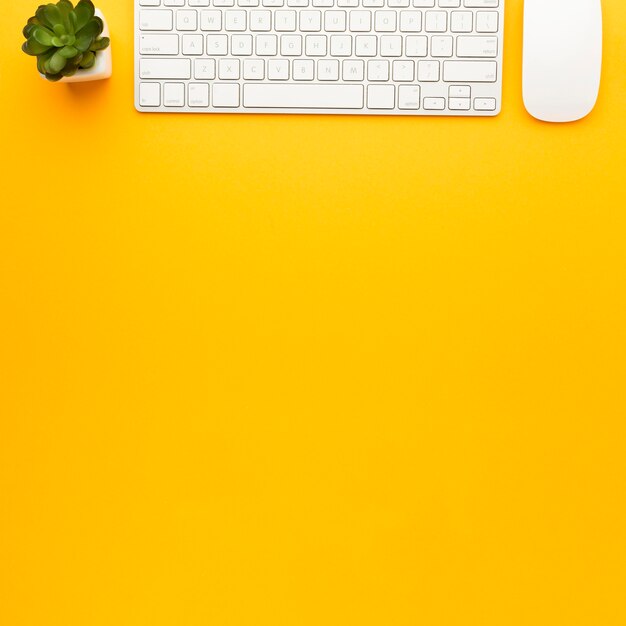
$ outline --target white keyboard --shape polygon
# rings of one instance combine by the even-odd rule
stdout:
[[[139,112],[243,112],[493,116],[500,112],[504,0],[135,0],[135,103]]]

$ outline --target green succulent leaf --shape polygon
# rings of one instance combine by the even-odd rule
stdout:
[[[50,21],[48,14],[46,10],[47,5],[42,5],[38,7],[38,8],[34,17],[41,24],[52,30],[54,23]]]
[[[107,37],[102,37],[92,43],[90,50],[94,52],[100,51],[106,49],[110,44],[110,39]]]
[[[64,25],[62,24],[55,24],[53,28],[53,30],[56,36],[61,37],[67,34],[67,32]]]
[[[78,66],[74,65],[68,65],[63,69],[62,74],[64,77],[68,77],[72,76],[77,72],[78,68]]]
[[[88,35],[94,38],[100,36],[103,30],[103,24],[102,20],[98,17],[93,17],[77,32],[77,36]]]
[[[50,32],[52,32],[35,17],[31,17],[28,21],[26,25],[23,30],[23,34],[25,38],[28,38],[35,28],[38,27],[46,28]]]
[[[63,74],[61,73],[52,74],[50,73],[46,73],[45,76],[46,79],[51,82],[57,82],[63,78]]]
[[[23,44],[22,50],[27,54],[32,56],[36,56],[45,52],[49,49],[49,46],[44,45],[40,43],[32,36]]]
[[[44,5],[38,9],[37,13],[37,17],[46,23],[50,27],[54,29],[54,25],[62,25],[63,19],[59,6],[51,3],[50,4]],[[41,10],[41,16],[38,14]]]
[[[66,59],[71,59],[78,55],[79,51],[74,47],[70,45],[67,45],[59,50],[59,54],[60,54]]]
[[[52,38],[52,45],[58,48],[59,48],[65,45],[64,44],[61,37],[56,37],[56,36]]]
[[[73,13],[76,19],[75,33],[79,31],[95,16],[95,8],[91,0],[80,0],[76,6]]]
[[[39,43],[45,46],[49,47],[53,45],[53,41],[54,37],[49,30],[44,27],[40,26],[35,26],[32,31],[32,35],[35,40]]]
[[[74,44],[77,49],[82,52],[86,52],[90,47],[92,43],[92,38],[88,36],[86,37],[79,35],[76,40],[75,44]]]
[[[80,67],[84,69],[89,69],[95,64],[96,56],[93,52],[87,50],[84,54],[80,64]]]
[[[54,49],[48,52],[38,56],[37,59],[37,67],[38,71],[42,74],[46,74],[46,63],[51,57],[54,53]]]
[[[72,4],[69,0],[60,0],[57,4],[61,14],[63,26],[64,26],[67,33],[74,33],[72,23],[70,19],[70,14],[73,12],[74,8]]]
[[[82,30],[77,33],[77,39],[75,44],[78,49],[82,51],[88,51],[92,45],[101,33],[102,29],[101,22],[98,18],[92,18]]]
[[[67,60],[61,53],[61,51],[56,51],[52,56],[47,63],[47,69],[49,73],[54,74],[58,73],[66,66]]]

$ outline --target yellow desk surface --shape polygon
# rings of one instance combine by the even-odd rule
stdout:
[[[626,621],[626,460],[626,3],[605,0],[605,58],[601,96],[594,114],[580,123],[562,126],[537,123],[525,113],[521,99],[522,1],[506,1],[504,112],[496,119],[142,115],[133,110],[133,2],[101,0],[113,33],[114,77],[107,83],[69,87],[39,80],[32,60],[20,53],[21,30],[33,2],[4,2],[0,44],[0,124],[2,144],[0,243],[0,621],[3,626],[450,626],[622,626]]]

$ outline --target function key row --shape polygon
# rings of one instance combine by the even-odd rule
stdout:
[[[482,9],[499,7],[499,0],[368,0],[139,0],[139,6],[146,7],[206,7],[210,6],[219,7],[230,7],[236,5],[242,7],[255,7],[259,6],[272,7],[288,6],[293,7],[332,7],[336,6],[350,8],[362,6],[367,7],[380,7],[399,8],[412,6],[418,8],[462,8],[460,7]]]

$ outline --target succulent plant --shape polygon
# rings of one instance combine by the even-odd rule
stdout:
[[[95,8],[91,0],[80,0],[75,7],[70,0],[60,0],[55,4],[40,5],[34,16],[30,18],[23,31],[24,36],[27,40],[21,47],[26,54],[37,57],[37,68],[49,81],[57,81],[64,77],[73,75],[80,69],[89,69],[95,64],[96,54],[110,45],[110,39],[101,36],[103,29],[103,21],[95,15]]]

